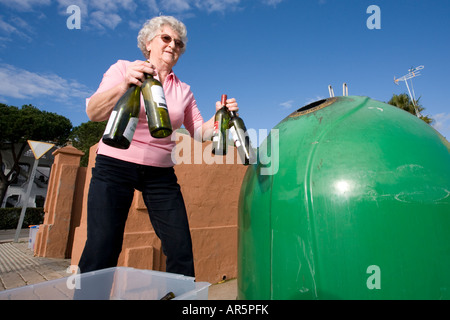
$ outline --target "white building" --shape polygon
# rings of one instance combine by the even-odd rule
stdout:
[[[28,187],[29,180],[28,178],[31,173],[35,158],[29,146],[27,145],[20,159],[19,164],[21,168],[21,172],[12,184],[8,188],[1,207],[22,207],[25,200],[26,191]],[[54,147],[38,160],[39,161],[36,173],[27,207],[43,207],[47,192],[48,181],[50,176],[50,172],[54,159],[52,153],[57,149]],[[11,169],[14,163],[12,155],[9,150],[1,150],[3,161],[1,166],[6,175]]]

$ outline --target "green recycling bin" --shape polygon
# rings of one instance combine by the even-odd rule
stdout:
[[[241,187],[238,218],[238,299],[450,299],[450,144],[429,125],[416,117],[400,109],[366,97],[348,96],[321,100],[295,111],[274,127],[258,150],[259,162],[248,168]]]

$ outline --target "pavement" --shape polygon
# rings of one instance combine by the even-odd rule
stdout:
[[[35,257],[32,249],[28,248],[29,238],[29,229],[22,229],[20,235],[19,240],[16,244],[14,240],[16,229],[12,230],[0,230],[0,292],[2,291],[62,278],[68,277],[72,274],[66,272],[70,265],[70,259],[55,259],[51,258]],[[211,285],[208,290],[208,300],[236,300],[237,296],[237,280],[233,279],[220,283]]]

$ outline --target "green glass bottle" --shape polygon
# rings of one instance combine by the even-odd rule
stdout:
[[[172,292],[167,293],[164,297],[163,297],[159,300],[171,300],[175,298],[175,294]]]
[[[229,128],[240,158],[243,164],[247,165],[256,163],[256,154],[253,149],[251,143],[247,130],[244,123],[243,119],[237,115],[237,113],[233,111],[229,111],[230,117],[229,124]]]
[[[172,128],[167,105],[163,89],[161,82],[156,79],[151,75],[145,73],[145,79],[142,85],[141,89],[144,100],[144,104],[149,128],[151,136],[155,138],[164,138],[170,136],[172,133]]]
[[[103,143],[116,148],[123,149],[128,149],[132,140],[139,119],[140,105],[140,94],[141,90],[139,86],[132,85],[125,93],[116,104],[110,116],[102,138]]]
[[[213,143],[212,146],[212,154],[219,155],[226,155],[227,149],[227,132],[229,124],[229,115],[228,110],[226,106],[227,95],[223,94],[221,98],[221,103],[222,107],[216,112],[215,117],[214,126],[214,130],[212,138]]]

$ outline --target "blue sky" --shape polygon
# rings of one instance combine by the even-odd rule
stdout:
[[[190,84],[205,120],[214,115],[214,104],[223,92],[238,99],[240,112],[248,128],[269,130],[293,111],[309,103],[328,96],[328,85],[332,85],[336,95],[341,95],[343,81],[349,85],[349,94],[367,96],[380,101],[388,101],[393,95],[408,92],[403,81],[396,86],[392,80],[407,73],[409,68],[424,65],[421,76],[414,78],[414,88],[427,114],[435,120],[434,127],[449,140],[450,134],[450,113],[447,94],[450,71],[449,53],[450,49],[450,0],[303,0],[92,0],[0,0],[0,102],[12,105],[32,104],[38,108],[67,116],[75,127],[88,119],[85,112],[85,101],[97,88],[105,71],[119,59],[131,60],[144,59],[136,44],[137,33],[146,20],[160,14],[176,16],[187,25],[189,40],[186,53],[182,56],[174,70],[181,80]],[[70,5],[79,6],[81,14],[81,29],[68,29],[67,21],[71,14],[66,11]],[[372,14],[366,12],[370,4],[380,7],[380,29],[369,29],[366,23]]]

